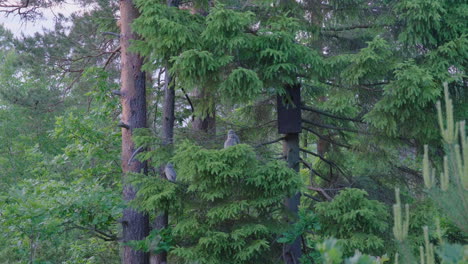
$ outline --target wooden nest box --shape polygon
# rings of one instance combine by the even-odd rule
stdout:
[[[277,106],[278,128],[278,133],[280,134],[301,133],[301,106],[300,85],[296,84],[297,85],[289,85],[285,87],[286,95],[277,95]]]

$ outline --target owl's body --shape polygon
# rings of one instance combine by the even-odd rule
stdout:
[[[176,180],[177,175],[175,171],[172,163],[167,163],[165,167],[164,172],[166,176],[167,179],[172,182],[175,182]]]
[[[240,140],[239,138],[233,130],[229,130],[228,133],[226,141],[224,143],[224,148],[229,148],[227,147],[233,146],[237,144],[240,144]]]

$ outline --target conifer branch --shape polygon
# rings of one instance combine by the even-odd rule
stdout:
[[[113,51],[112,51],[110,56],[109,57],[106,61],[103,67],[104,70],[110,63],[115,56],[116,54],[120,52],[121,47],[120,46],[118,47]]]
[[[314,200],[318,202],[324,202],[306,193],[303,193],[301,194],[308,198]]]
[[[115,37],[120,38],[120,34],[113,32],[102,32],[103,35],[110,35]]]
[[[332,165],[334,163],[326,159],[320,155],[314,152],[301,148],[300,147],[300,151],[304,152],[305,153],[310,154],[316,157],[320,158],[320,159],[328,164]]]
[[[116,241],[120,239],[115,235],[113,234],[108,234],[95,228],[84,227],[73,223],[72,228],[74,228],[87,231],[93,234],[97,237],[105,241]]]
[[[313,134],[314,134],[321,139],[331,143],[332,144],[343,147],[349,149],[351,149],[351,146],[336,142],[337,141],[332,140],[329,138],[325,137],[322,135],[311,129],[306,127],[301,127],[305,130]]]
[[[361,123],[365,123],[360,119],[353,118],[338,116],[333,114],[316,108],[308,106],[302,105],[301,108],[302,109],[304,110],[314,112],[323,115],[333,118],[343,120],[355,122]]]
[[[341,131],[345,131],[354,133],[370,135],[368,134],[371,134],[365,131],[353,129],[349,128],[332,126],[333,125],[322,124],[316,123],[308,120],[302,119],[303,122],[311,125],[323,128],[331,129]]]
[[[113,90],[110,92],[114,95],[118,96],[122,96],[122,95],[121,91],[117,90]]]
[[[37,9],[51,7],[49,6],[45,6],[41,7],[38,5],[30,5],[30,0],[26,0],[24,3],[12,4],[7,3],[9,2],[4,3],[0,3],[0,13],[2,13],[11,14],[16,12],[22,19],[30,20],[34,19],[36,15],[40,15]],[[22,10],[25,9],[25,11]]]
[[[132,154],[127,164],[128,165],[132,164],[131,163],[134,159],[137,154],[143,150],[143,146],[141,146],[137,148]]]
[[[309,190],[312,190],[318,192],[324,196],[329,202],[330,200],[331,202],[332,198],[328,193],[327,194],[325,190],[319,187],[307,186],[308,191]]]
[[[383,81],[381,82],[374,83],[364,84],[358,84],[361,86],[370,87],[374,86],[378,86],[388,84],[391,82],[387,81]]]
[[[254,148],[258,148],[266,145],[273,144],[285,139],[285,137],[280,137],[280,138],[267,142],[261,143],[255,146]]]
[[[391,162],[389,163],[394,166],[397,169],[405,173],[411,174],[411,175],[415,176],[420,179],[421,177],[422,179],[422,174],[417,171],[412,169],[405,166],[399,166]]]
[[[335,32],[352,30],[357,29],[364,29],[378,27],[383,27],[390,26],[387,24],[383,24],[381,25],[355,25],[351,26],[335,27],[322,28],[322,31],[330,31]]]
[[[304,160],[301,158],[300,157],[300,162],[304,164],[304,166],[305,166],[313,173],[322,179],[328,182],[330,182],[330,180],[325,177],[312,168],[312,165],[308,163]]]
[[[195,111],[194,106],[190,98],[184,88],[181,88],[181,89],[184,94],[184,95],[190,106],[192,114],[192,122],[194,119],[194,113]]]
[[[120,121],[117,126],[122,128],[129,129],[130,129],[130,127],[127,123],[126,125],[123,121]]]
[[[308,154],[310,154],[317,157],[321,160],[330,165],[330,167],[334,167],[338,169],[343,175],[346,175],[346,173],[335,163],[334,162],[324,158],[324,157],[314,152],[301,148],[299,150]]]

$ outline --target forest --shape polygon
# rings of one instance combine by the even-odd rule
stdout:
[[[14,18],[26,25],[54,24],[28,35],[0,25],[0,264],[26,263],[31,264],[300,264],[409,264],[468,264],[468,90],[468,2],[459,0],[47,0],[0,0],[0,15],[4,22]],[[71,2],[80,8],[63,12]],[[48,11],[54,14],[53,21],[43,19]]]

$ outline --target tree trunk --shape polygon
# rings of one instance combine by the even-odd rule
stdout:
[[[293,169],[297,172],[299,172],[300,153],[299,152],[299,133],[290,133],[285,135],[285,138],[283,144],[283,154],[286,158],[288,167]],[[283,253],[284,262],[288,264],[298,264],[302,253],[301,248],[301,241],[299,236],[292,244],[286,246]],[[292,215],[297,216],[298,214],[298,209],[300,202],[300,193],[296,193],[294,196],[286,198],[285,205],[289,210]],[[291,220],[291,224],[293,223]]]
[[[142,58],[136,54],[129,52],[128,48],[132,39],[136,39],[136,35],[131,31],[131,24],[134,19],[138,17],[138,11],[131,0],[120,0],[120,6],[121,24],[120,22],[121,34],[120,42],[121,48],[121,92],[122,114],[122,168],[124,179],[128,173],[147,173],[147,166],[146,162],[140,162],[136,160],[129,161],[135,150],[135,146],[132,137],[134,128],[143,128],[147,126],[146,113],[146,104],[145,73],[140,70],[143,62]],[[148,216],[130,208],[126,208],[123,212],[122,224],[123,228],[123,243],[133,240],[142,240],[149,234],[149,220]],[[128,246],[124,246],[122,258],[122,263],[127,264],[145,264],[149,263],[149,254],[134,250]],[[123,191],[123,197],[125,201],[129,201],[135,198],[136,194],[136,189],[132,186],[128,184],[124,184]]]
[[[175,91],[173,81],[171,77],[168,72],[168,68],[166,68],[165,78],[164,93],[163,111],[162,126],[162,141],[163,145],[173,144],[175,115],[174,116],[175,108]],[[163,212],[157,216],[154,223],[154,229],[162,229],[168,226],[168,212]],[[167,264],[167,253],[163,251],[163,253],[155,255],[151,255],[150,260],[150,264]],[[164,168],[160,168],[162,178],[164,176],[162,172]]]
[[[197,105],[204,104],[202,103],[210,102],[213,110],[209,113],[203,113],[207,116],[195,116],[192,122],[192,127],[193,131],[198,132],[209,133],[214,135],[216,131],[216,113],[214,100],[209,100],[211,95],[207,93],[206,88],[202,87],[196,87],[191,94],[193,101],[195,105],[195,109],[197,109]],[[195,13],[199,14],[206,17],[209,13],[209,7],[213,5],[213,0],[208,0],[206,6],[202,8],[195,10]]]
[[[165,76],[164,91],[163,113],[162,120],[162,141],[163,145],[173,144],[174,136],[175,108],[175,85],[172,77],[169,73],[169,68],[170,67],[166,66]],[[168,227],[168,212],[163,212],[157,216],[154,223],[154,229],[162,229]],[[150,264],[167,264],[167,251],[159,254],[153,255],[150,256]],[[178,7],[179,4],[179,0],[167,0],[167,6]],[[163,177],[163,168],[160,168],[161,177]]]
[[[195,116],[195,117],[192,123],[192,127],[194,131],[215,134],[216,130],[216,115],[215,106],[212,107],[213,110],[205,116]],[[204,88],[196,88],[192,93],[192,98],[194,102],[196,110],[198,104],[199,105],[211,100],[209,100],[209,96],[206,92]]]
[[[286,157],[288,167],[293,169],[297,172],[299,172],[300,153],[299,142],[299,134],[302,130],[301,115],[301,101],[300,84],[290,85],[285,86],[286,96],[277,96],[278,133],[286,135],[283,142],[283,156]],[[299,263],[299,259],[301,256],[301,242],[299,237],[292,244],[283,246],[283,259],[286,264],[294,264]],[[298,209],[300,202],[300,193],[298,193],[293,196],[285,199],[285,206],[293,217],[288,217],[288,220],[292,225],[298,216]]]
[[[175,91],[172,76],[171,77],[166,69],[166,72],[164,91],[163,115],[162,122],[162,142],[164,145],[173,144],[174,130],[175,114]]]

